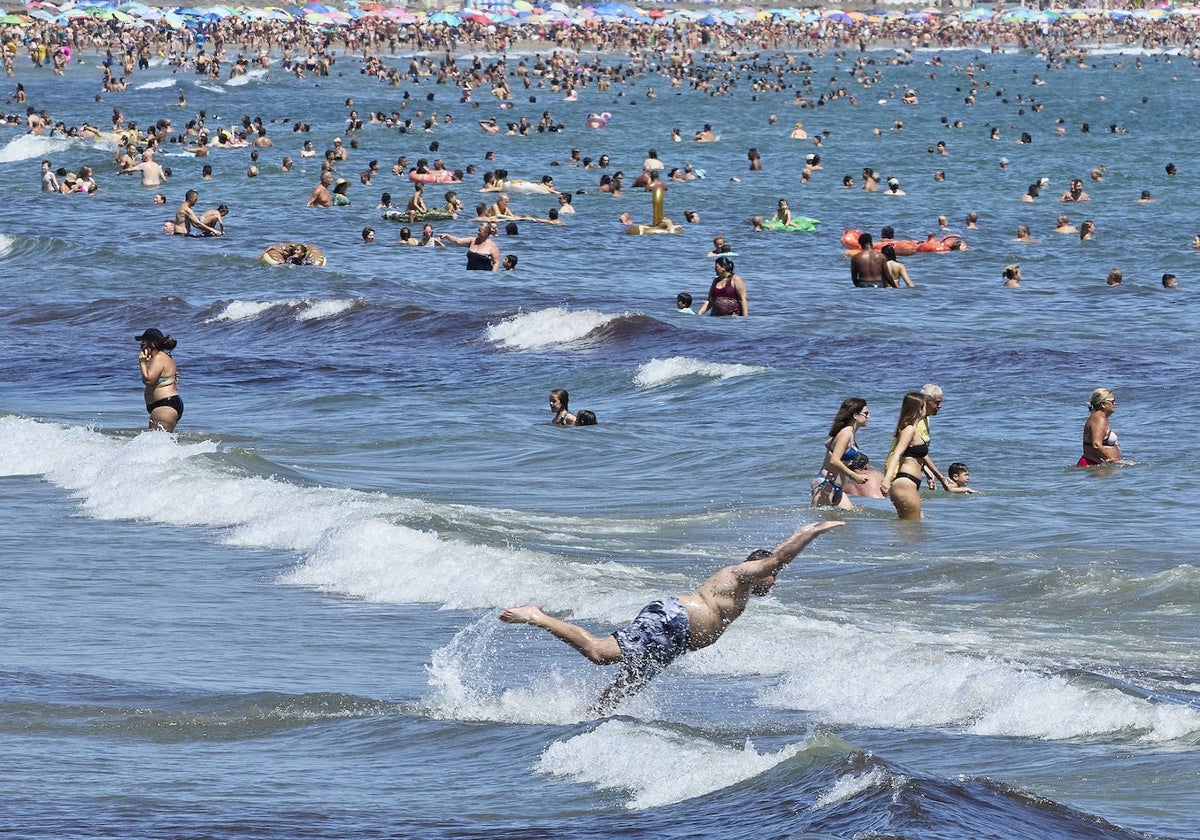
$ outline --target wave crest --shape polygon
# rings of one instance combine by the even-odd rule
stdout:
[[[504,348],[521,350],[536,349],[554,345],[576,342],[608,324],[622,317],[593,310],[571,311],[557,306],[548,309],[514,315],[488,327],[485,334],[488,340]]]
[[[639,367],[633,381],[635,386],[641,388],[656,387],[678,379],[690,376],[698,376],[717,379],[724,379],[764,372],[770,368],[752,365],[708,362],[686,356],[677,356],[664,359],[653,359]]]

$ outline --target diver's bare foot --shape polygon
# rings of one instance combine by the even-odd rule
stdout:
[[[538,607],[534,605],[526,605],[526,606],[510,608],[503,611],[499,616],[500,620],[507,623],[530,624],[535,624],[539,618],[544,616],[543,611]]]

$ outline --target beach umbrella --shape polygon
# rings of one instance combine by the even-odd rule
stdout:
[[[515,10],[519,12],[532,12],[534,7],[528,0],[514,0],[512,7]]]
[[[0,18],[0,24],[9,25],[27,25],[29,22],[28,18],[22,17],[12,13],[8,13],[1,17]]]
[[[456,16],[444,11],[440,11],[432,15],[427,18],[428,22],[438,24],[444,24],[457,27],[462,21]]]
[[[153,18],[161,17],[162,9],[138,2],[128,2],[120,4],[117,8],[137,18]],[[156,17],[153,13],[157,13]]]

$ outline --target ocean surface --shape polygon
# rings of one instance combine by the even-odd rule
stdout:
[[[732,65],[730,97],[672,88],[658,73],[578,99],[514,84],[515,108],[469,107],[449,85],[380,86],[344,56],[330,78],[295,79],[278,66],[218,84],[156,64],[100,103],[93,55],[59,78],[20,61],[16,78],[53,119],[106,126],[114,104],[141,125],[169,116],[177,130],[203,108],[210,127],[261,114],[274,141],[248,179],[249,150],[168,155],[167,206],[113,164],[113,144],[0,132],[0,555],[4,579],[0,706],[4,833],[19,837],[788,838],[1200,838],[1198,477],[1178,464],[1195,437],[1200,359],[1196,344],[1200,141],[1194,114],[1200,71],[1183,56],[1096,54],[1083,66],[1052,67],[1028,53],[917,52],[912,66],[887,66],[886,49],[871,53],[882,78],[866,89],[836,55],[809,57],[815,91],[845,86],[855,97],[804,110],[792,89],[752,93],[757,72]],[[603,633],[624,624],[650,599],[689,591],[714,570],[831,514],[849,525],[821,538],[710,649],[685,657],[606,720],[585,711],[611,676],[542,631],[498,623],[501,608],[530,602]],[[499,245],[521,261],[513,273],[466,272],[463,248],[405,248],[376,208],[383,190],[403,205],[411,189],[388,171],[400,154],[554,179],[579,209],[561,228],[526,221]],[[946,390],[930,453],[940,467],[968,462],[977,496],[924,492],[924,521],[900,524],[886,499],[832,514],[809,507],[809,487],[840,400],[863,395],[874,418],[857,442],[882,466],[903,394],[930,381]],[[924,240],[944,213],[970,250],[906,258],[916,289],[852,289],[840,237],[846,227]],[[649,196],[597,194],[600,171],[565,166],[572,146],[635,177],[649,147],[671,168],[690,163],[707,177],[669,186],[666,215],[701,214],[680,236],[624,236],[618,213],[649,222]],[[134,335],[153,325],[175,336],[186,412],[175,434],[146,433]],[[696,318],[674,312],[675,293],[707,294],[713,235],[727,236],[749,291],[750,318]],[[1075,469],[1089,393],[1113,388],[1124,465]],[[353,182],[349,208],[304,209],[319,168],[298,154],[305,137],[324,150],[336,135],[359,143],[338,174]],[[347,97],[360,112],[398,110],[404,89],[417,109],[453,116],[433,131],[346,130]],[[226,238],[163,237],[161,227],[190,187],[200,190],[199,210],[229,204]],[[40,194],[38,162],[93,167],[102,190],[95,197]],[[753,233],[747,221],[782,199],[822,223],[817,233]],[[325,249],[328,267],[264,267],[256,257],[269,243],[302,240]],[[567,430],[549,425],[548,391],[563,386],[600,424]],[[525,136],[483,135],[478,119],[537,120],[546,109],[566,130]],[[899,178],[906,197],[859,190],[862,167]],[[1058,213],[1097,222],[1094,241],[1052,233]],[[545,217],[552,198],[513,194],[516,210]],[[1058,203],[1073,177],[1084,178],[1089,204]],[[710,122],[718,143],[670,142],[671,127],[689,138]],[[479,173],[456,188],[469,207],[483,198]],[[1000,286],[1004,265],[1022,264],[1022,289]],[[799,170],[811,151],[824,166],[802,187]],[[1031,204],[1019,197],[1042,176],[1052,184]],[[1029,224],[1038,243],[1012,243],[1017,224]],[[788,139],[797,120],[824,143]],[[589,112],[611,113],[603,131],[584,127]],[[357,175],[374,158],[382,172],[366,187]],[[438,231],[473,233],[466,220],[437,223]],[[762,154],[763,171],[748,172],[748,147]],[[1110,267],[1124,269],[1122,286],[1105,287]],[[921,104],[898,102],[910,84]]]

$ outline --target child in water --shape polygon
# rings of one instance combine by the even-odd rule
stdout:
[[[688,293],[682,292],[677,295],[676,304],[677,312],[684,314],[696,314],[692,307],[693,297]]]
[[[958,493],[975,494],[977,491],[968,486],[970,478],[969,469],[965,463],[959,462],[951,463],[947,471],[948,481],[947,490],[952,493]]]

